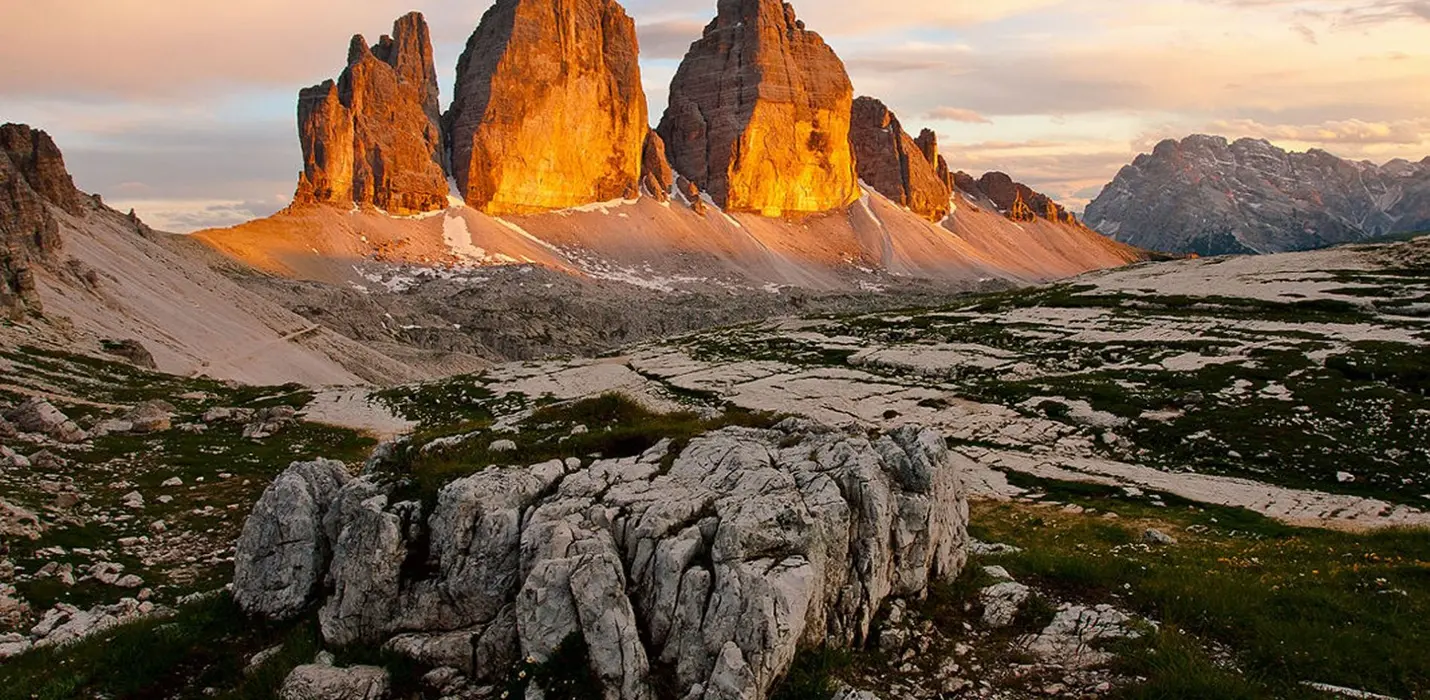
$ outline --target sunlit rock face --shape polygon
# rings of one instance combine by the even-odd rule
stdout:
[[[633,21],[614,0],[498,0],[485,14],[459,62],[454,104],[445,118],[452,144],[453,173],[466,203],[490,214],[531,214],[637,195],[649,125],[638,60],[638,45]]]
[[[385,36],[371,49],[361,35],[352,38],[347,68],[337,82],[330,81],[301,91],[297,112],[305,167],[294,202],[370,205],[394,214],[413,214],[445,208],[449,189],[443,165],[443,147],[437,82],[428,26],[420,13],[412,13],[396,21],[392,36]]]
[[[873,189],[922,216],[934,221],[941,221],[949,214],[952,191],[939,174],[936,160],[929,157],[918,143],[904,131],[897,117],[879,100],[869,97],[861,97],[853,103],[851,138],[857,158],[859,179]]]
[[[987,173],[975,181],[968,173],[955,173],[954,178],[957,189],[966,195],[991,202],[1000,213],[1015,221],[1029,222],[1039,218],[1058,223],[1081,226],[1076,216],[1047,196],[1033,190],[1026,185],[1016,182],[1006,174],[997,171]]]
[[[725,209],[775,216],[828,211],[854,202],[859,194],[849,133],[853,91],[843,63],[817,33],[807,31],[790,6],[776,0],[719,0],[718,15],[691,48],[672,82],[670,104],[659,127],[676,171],[707,193]]]

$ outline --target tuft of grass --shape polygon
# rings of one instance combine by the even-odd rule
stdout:
[[[1062,598],[1116,603],[1167,626],[1231,648],[1253,694],[1223,675],[1208,677],[1205,665],[1183,648],[1163,648],[1164,634],[1147,658],[1148,694],[1128,697],[1224,697],[1218,694],[1198,695],[1228,684],[1225,697],[1297,697],[1289,691],[1303,681],[1323,682],[1401,697],[1418,697],[1430,691],[1430,657],[1423,653],[1423,640],[1430,637],[1430,532],[1392,529],[1363,535],[1292,528],[1232,509],[1201,507],[1168,499],[1160,509],[1148,500],[1129,500],[1082,486],[1067,486],[1049,482],[1043,486],[1060,499],[1122,516],[1112,521],[1100,515],[1066,513],[1049,506],[976,503],[970,530],[981,539],[1015,544],[1026,551],[997,559],[1019,579]],[[1163,528],[1181,541],[1170,547],[1148,547],[1135,542],[1146,527]]]
[[[272,625],[248,620],[227,593],[181,608],[173,618],[145,620],[119,627],[64,648],[35,650],[0,665],[0,698],[53,700],[111,698],[200,697],[207,688],[228,689],[221,697],[236,700],[256,700],[275,697],[279,685],[293,667],[311,661],[319,647],[316,620],[310,618],[284,625]],[[244,674],[247,659],[257,652],[280,644],[283,650],[252,674]]]
[[[593,455],[609,458],[637,457],[668,438],[673,446],[663,467],[668,469],[676,454],[694,437],[713,430],[735,426],[769,429],[780,420],[780,416],[735,408],[710,416],[690,411],[660,414],[623,395],[612,393],[569,403],[545,406],[536,410],[520,424],[518,432],[509,434],[480,430],[458,444],[425,452],[416,446],[409,448],[395,464],[395,475],[412,480],[419,493],[425,496],[433,494],[443,486],[493,465],[526,465],[567,458],[585,459]],[[515,451],[493,451],[492,444],[509,439],[518,446]],[[573,432],[578,425],[587,429],[585,433]]]
[[[832,647],[824,646],[800,651],[784,679],[777,684],[771,696],[771,700],[828,700],[836,692],[838,679],[853,664],[851,651]]]

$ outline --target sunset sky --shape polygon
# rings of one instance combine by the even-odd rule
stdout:
[[[1124,164],[1162,139],[1200,132],[1263,138],[1293,149],[1323,148],[1344,157],[1381,161],[1430,157],[1430,0],[827,0],[802,0],[794,5],[809,27],[822,33],[848,65],[857,93],[878,96],[898,112],[907,129],[936,128],[952,166],[976,174],[998,168],[1080,210]],[[297,90],[339,75],[350,35],[361,32],[373,43],[403,12],[420,9],[432,25],[445,102],[449,98],[457,55],[489,3],[481,0],[0,0],[8,31],[0,47],[0,121],[26,122],[55,135],[82,190],[101,193],[116,208],[134,207],[155,227],[183,232],[267,215],[286,205],[302,164],[294,120]],[[715,0],[631,0],[625,4],[640,26],[643,70],[654,122],[664,110],[670,79],[684,51],[714,13]]]

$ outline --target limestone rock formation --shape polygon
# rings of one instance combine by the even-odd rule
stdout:
[[[330,539],[322,525],[329,506],[339,491],[350,479],[342,463],[320,460],[315,462],[293,464],[267,488],[247,520],[239,541],[235,567],[234,593],[236,601],[247,610],[274,619],[288,619],[300,613],[321,584],[330,550]]]
[[[977,180],[961,172],[954,175],[956,187],[962,192],[972,197],[989,201],[1003,214],[1015,221],[1032,221],[1036,218],[1042,218],[1050,221],[1074,225],[1080,225],[1076,217],[1050,198],[1021,183],[1015,182],[1009,175],[999,172],[988,172]]]
[[[401,216],[446,208],[449,188],[443,163],[444,153],[437,82],[428,26],[420,13],[411,13],[397,20],[392,33],[370,49],[364,37],[354,36],[350,47],[347,68],[337,82],[329,81],[300,91],[298,119],[305,166],[294,203],[330,203],[345,206],[370,205]]]
[[[921,132],[919,136],[915,141],[927,160],[935,166],[936,173],[940,181],[952,192],[956,187],[953,175],[946,159],[940,152],[938,145],[937,135],[933,130],[925,128]]]
[[[933,221],[942,221],[950,212],[952,191],[938,172],[936,142],[932,144],[932,156],[904,131],[897,117],[879,100],[869,97],[861,97],[853,102],[851,130],[851,139],[857,159],[859,180],[890,199]]]
[[[638,191],[648,130],[648,111],[641,81],[635,24],[616,0],[577,0],[559,3],[537,0],[498,0],[484,15],[459,62],[454,100],[445,122],[451,142],[453,174],[467,204],[494,215],[529,214],[634,196]]]
[[[803,645],[864,642],[883,603],[890,598],[923,596],[932,582],[956,576],[966,560],[967,506],[960,473],[963,458],[948,451],[939,432],[908,427],[873,441],[825,431],[791,419],[775,430],[727,429],[695,439],[663,470],[670,444],[665,441],[640,457],[547,463],[527,468],[490,468],[442,488],[430,513],[420,501],[397,501],[392,479],[376,472],[347,483],[326,507],[295,512],[260,508],[251,516],[237,554],[240,562],[255,559],[248,532],[274,532],[280,519],[306,518],[303,532],[325,533],[333,548],[325,574],[331,586],[319,616],[328,645],[380,644],[432,668],[456,667],[475,681],[503,680],[520,659],[548,660],[569,638],[585,640],[589,667],[605,688],[605,697],[652,698],[652,667],[665,668],[676,698],[763,699]],[[251,577],[235,579],[235,597],[251,613],[270,614],[264,598],[271,586]],[[304,589],[312,579],[306,569],[291,590]]]
[[[720,0],[716,19],[705,28],[703,37],[693,44],[671,84],[670,104],[658,129],[666,144],[675,170],[712,196],[715,202],[728,210],[776,216],[827,211],[852,203],[859,195],[849,134],[853,91],[843,63],[817,33],[806,30],[789,5],[776,0]]]
[[[73,216],[83,216],[86,210],[84,197],[76,188],[65,166],[61,152],[47,133],[20,124],[5,124],[0,130],[0,314],[14,316],[43,310],[36,290],[34,273],[36,266],[57,261],[63,247],[57,222],[50,210],[51,205]]]
[[[642,188],[644,192],[662,202],[668,201],[675,178],[673,170],[670,166],[664,142],[655,131],[649,131],[644,148],[641,181]]]

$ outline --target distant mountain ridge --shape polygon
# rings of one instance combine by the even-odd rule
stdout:
[[[1208,255],[1273,253],[1317,248],[1430,229],[1430,157],[1417,163],[1398,159],[1382,165],[1346,160],[1319,149],[1302,153],[1285,151],[1264,140],[1244,139],[1233,142],[1219,136],[1193,135],[1179,141],[1167,139],[1123,169],[1087,208],[1084,221],[1093,229],[1129,245],[1166,252]]]

